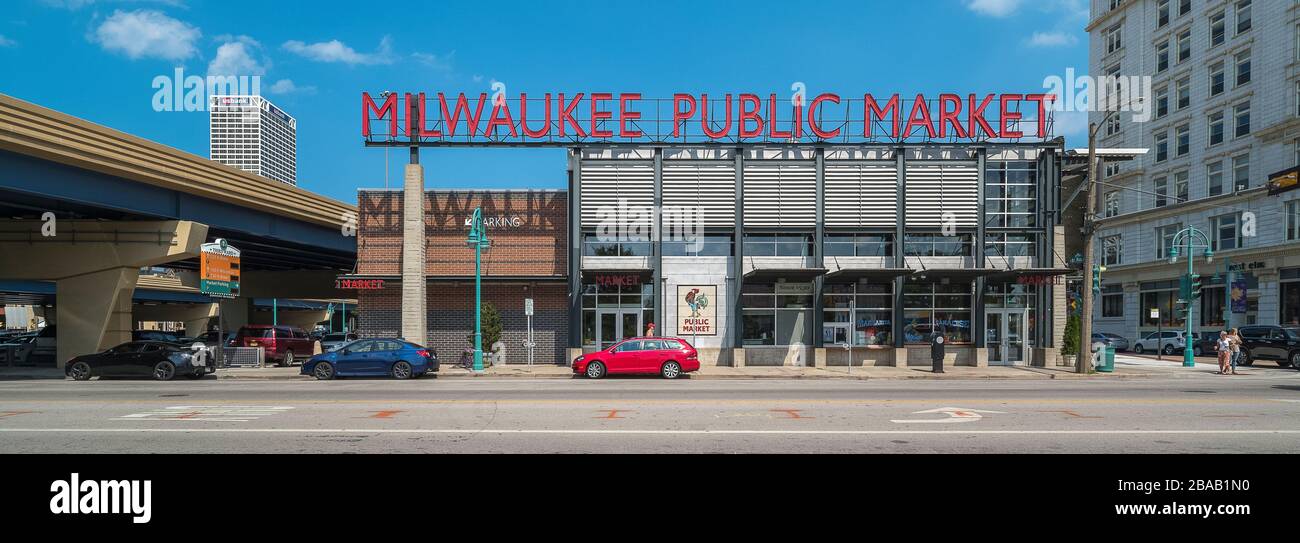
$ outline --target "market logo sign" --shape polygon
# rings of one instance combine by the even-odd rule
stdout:
[[[384,289],[385,281],[381,279],[336,279],[336,288],[348,290],[380,290]]]
[[[677,291],[678,306],[677,311],[678,322],[677,335],[706,336],[717,336],[717,329],[716,325],[717,315],[716,307],[713,303],[717,295],[717,285],[686,286],[679,285]]]

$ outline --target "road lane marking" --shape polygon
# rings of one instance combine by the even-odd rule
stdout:
[[[610,410],[603,410],[608,412],[606,415],[601,417],[592,417],[599,419],[623,419],[627,417],[618,416],[617,414],[623,412],[633,412],[633,410],[608,409]]]
[[[799,409],[771,409],[770,412],[781,413],[785,413],[788,419],[812,419],[817,417],[805,416],[801,415]]]
[[[617,435],[846,435],[1015,435],[1300,435],[1300,430],[1279,429],[1265,430],[964,430],[960,429],[946,430],[634,430],[600,429],[405,429],[379,428],[375,429],[343,428],[330,429],[326,428],[0,428],[0,433],[292,433],[315,434],[343,433],[404,434],[592,434]]]
[[[0,411],[0,418],[4,418],[11,417],[16,415],[29,414],[40,413],[35,411]]]
[[[375,411],[371,413],[375,413],[367,418],[388,419],[392,418],[394,414],[405,412],[401,410],[386,410],[382,411]]]
[[[961,423],[974,422],[982,419],[984,414],[1005,414],[1001,411],[984,410],[950,407],[944,407],[928,410],[916,411],[912,414],[944,414],[949,415],[945,418],[933,419],[912,419],[890,420],[894,423]]]
[[[270,406],[210,405],[208,406],[174,406],[116,417],[112,417],[111,420],[159,420],[182,421],[226,422],[248,422],[265,416],[269,416],[284,412],[294,408],[290,406]]]
[[[1104,417],[1098,416],[1085,416],[1071,410],[1040,410],[1040,412],[1047,413],[1061,413],[1067,415],[1072,418],[1099,419]]]

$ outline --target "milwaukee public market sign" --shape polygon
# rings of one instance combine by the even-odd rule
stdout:
[[[365,91],[361,94],[362,134],[368,145],[386,146],[499,145],[570,145],[588,143],[866,143],[933,141],[1047,140],[1051,135],[1054,94],[941,94],[904,97],[899,94],[845,98],[833,93],[821,93],[809,99],[798,93],[789,97],[745,93],[717,95],[676,93],[671,98],[649,99],[638,93],[519,94],[517,98],[507,98],[504,93],[450,96],[444,93],[384,93],[378,100]]]

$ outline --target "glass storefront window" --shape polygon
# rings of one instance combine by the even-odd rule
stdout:
[[[594,232],[584,232],[583,237],[583,256],[651,256],[653,244],[649,241],[625,241],[603,240]]]
[[[811,330],[813,318],[813,296],[809,294],[787,294],[793,289],[770,283],[745,283],[742,288],[742,335],[745,345],[802,345],[811,344]]]
[[[663,256],[733,256],[733,235],[727,235],[705,234],[701,239],[685,241],[676,240],[672,241],[665,239],[662,244]]]
[[[972,305],[972,284],[965,282],[954,282],[947,284],[936,282],[907,283],[904,288],[904,341],[915,344],[928,343],[930,336],[936,328],[941,329],[949,343],[970,343],[972,339],[971,309]]]
[[[1280,283],[1280,324],[1287,326],[1300,326],[1300,281],[1285,281]]]
[[[603,341],[612,341],[617,334],[613,331],[619,319],[607,316],[608,322],[602,325],[603,331],[598,333],[597,324],[600,314],[642,313],[641,319],[642,327],[653,320],[653,310],[655,306],[655,292],[652,284],[648,283],[626,286],[604,286],[594,283],[583,283],[582,288],[582,345],[586,347],[596,347],[601,339],[596,337],[602,333],[607,336]],[[645,333],[643,329],[637,331],[634,335]],[[629,337],[624,332],[622,337]],[[635,324],[634,316],[631,323]]]
[[[944,236],[940,234],[928,233],[907,233],[904,239],[904,246],[905,256],[973,256],[972,234],[958,234],[954,236]]]
[[[834,329],[852,328],[852,344],[860,346],[887,346],[892,344],[892,284],[886,283],[865,284],[861,283],[827,283],[823,289],[823,337],[835,338]],[[832,338],[827,343],[836,343]]]
[[[1221,328],[1226,327],[1226,323],[1224,319],[1225,301],[1225,290],[1223,286],[1217,287],[1203,287],[1200,301],[1201,323],[1202,326]]]

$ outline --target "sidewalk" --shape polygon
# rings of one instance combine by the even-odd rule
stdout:
[[[1077,375],[1069,367],[1053,367],[995,366],[980,368],[962,366],[945,368],[945,374],[932,374],[927,367],[855,367],[851,369],[843,367],[727,367],[705,366],[698,372],[687,374],[686,378],[707,380],[736,379],[799,379],[906,380],[910,379],[943,380],[999,379],[1008,380],[1027,380],[1148,377],[1169,375],[1182,368],[1175,364],[1168,364],[1168,369],[1144,364],[1123,364],[1117,359],[1115,373],[1097,373],[1090,376]],[[555,365],[508,365],[501,367],[489,367],[481,375],[456,367],[444,366],[437,374],[437,378],[467,379],[472,378],[576,379],[570,367]],[[266,367],[262,368],[231,368],[218,370],[216,378],[222,380],[313,380],[311,376],[300,375],[301,367]],[[32,379],[47,380],[64,380],[63,372],[55,368],[14,368],[0,367],[0,381]]]

